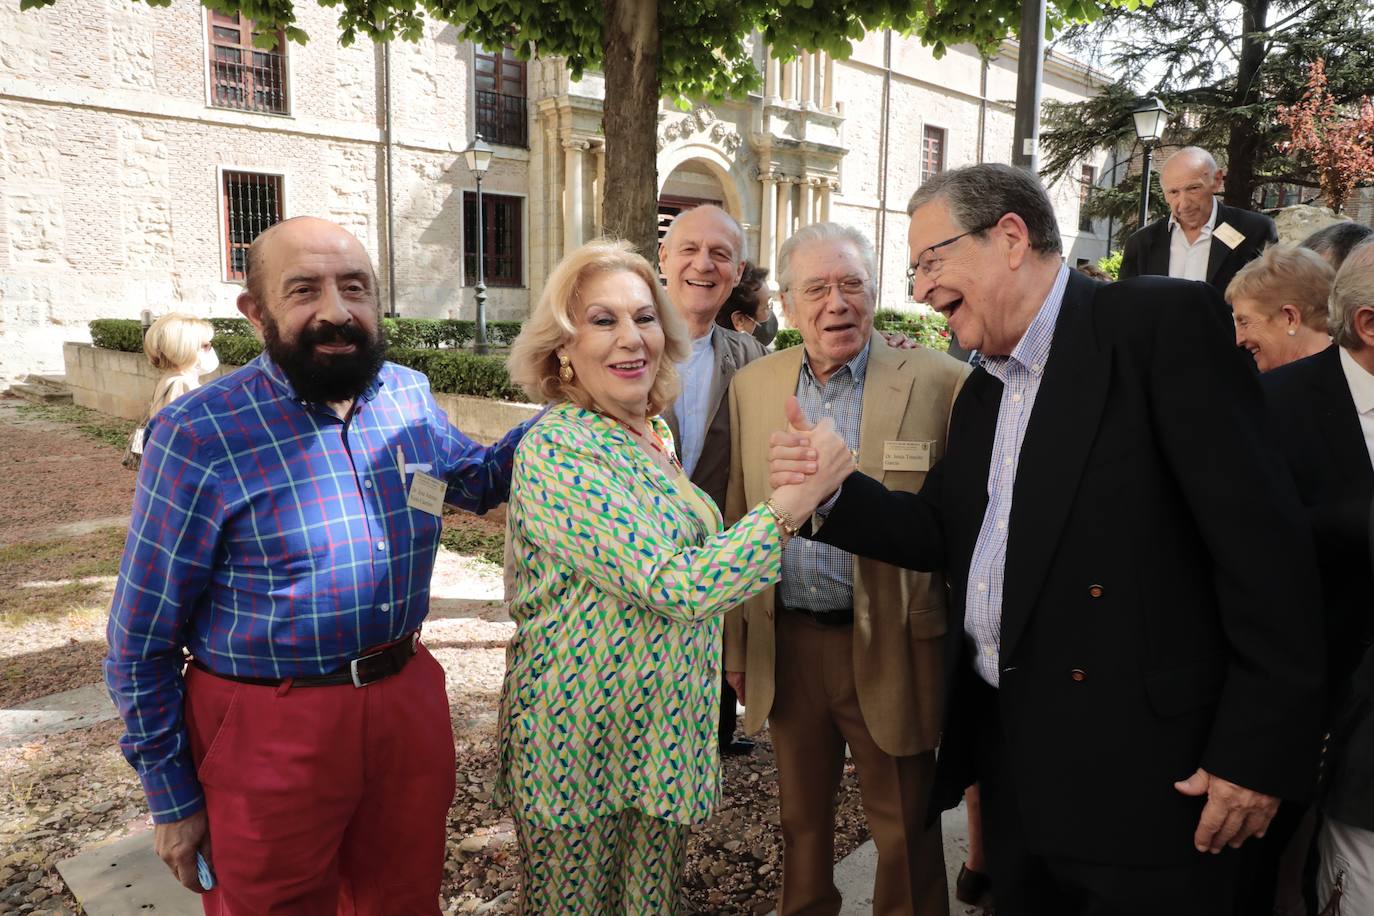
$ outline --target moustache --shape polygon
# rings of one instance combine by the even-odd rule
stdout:
[[[311,326],[302,330],[298,339],[298,346],[302,348],[314,349],[317,345],[352,344],[361,349],[371,343],[371,339],[367,332],[357,324],[350,323],[343,325],[323,324]]]

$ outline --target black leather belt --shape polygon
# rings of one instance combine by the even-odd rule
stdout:
[[[349,661],[347,665],[330,674],[300,676],[288,678],[264,678],[230,675],[214,671],[197,659],[192,659],[191,663],[201,670],[219,678],[249,685],[277,687],[290,680],[293,687],[318,687],[350,685],[360,688],[400,673],[418,650],[420,632],[417,628],[395,642],[386,644]]]
[[[813,610],[786,606],[779,599],[775,604],[779,611],[802,616],[824,626],[837,627],[853,625],[854,615],[852,607],[830,610]]]

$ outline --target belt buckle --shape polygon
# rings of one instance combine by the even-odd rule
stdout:
[[[359,689],[368,685],[360,680],[358,667],[359,663],[376,657],[384,653],[380,651],[354,659],[350,661],[350,671],[353,685]]]

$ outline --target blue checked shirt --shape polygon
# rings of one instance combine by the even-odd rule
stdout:
[[[344,423],[327,408],[300,401],[276,364],[263,354],[242,369],[190,393],[158,414],[149,425],[130,526],[107,630],[106,683],[128,729],[120,747],[140,776],[155,822],[173,822],[203,807],[183,718],[182,648],[216,673],[265,679],[333,673],[367,648],[397,639],[420,625],[428,613],[430,581],[441,519],[406,504],[409,479],[397,457],[447,481],[447,502],[478,513],[507,500],[514,449],[528,424],[515,428],[493,447],[479,446],[450,425],[434,401],[425,376],[387,362]]]
[[[787,607],[818,611],[829,611],[851,608],[853,600],[853,555],[835,547],[805,538],[791,538],[783,549],[782,601]],[[796,389],[798,400],[807,420],[814,424],[827,415],[832,417],[837,431],[852,451],[858,449],[864,387],[871,342],[848,363],[833,373],[823,387],[818,383],[804,357]]]
[[[982,368],[1004,384],[988,477],[988,502],[971,562],[966,599],[965,629],[974,642],[975,668],[981,677],[994,687],[999,686],[1001,616],[1009,521],[1019,455],[1052,343],[1054,331],[1068,279],[1068,268],[1063,266],[1031,325],[1008,357],[982,356]]]

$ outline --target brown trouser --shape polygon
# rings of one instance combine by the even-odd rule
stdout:
[[[827,627],[781,608],[777,616],[776,697],[768,720],[778,769],[784,849],[783,886],[778,916],[835,916],[841,908],[841,896],[833,881],[835,803],[843,769],[846,742],[857,769],[865,812],[878,855],[871,911],[878,916],[947,916],[948,896],[939,825],[924,827],[926,803],[934,771],[934,752],[894,758],[875,744],[859,708],[853,664],[852,627]]]

